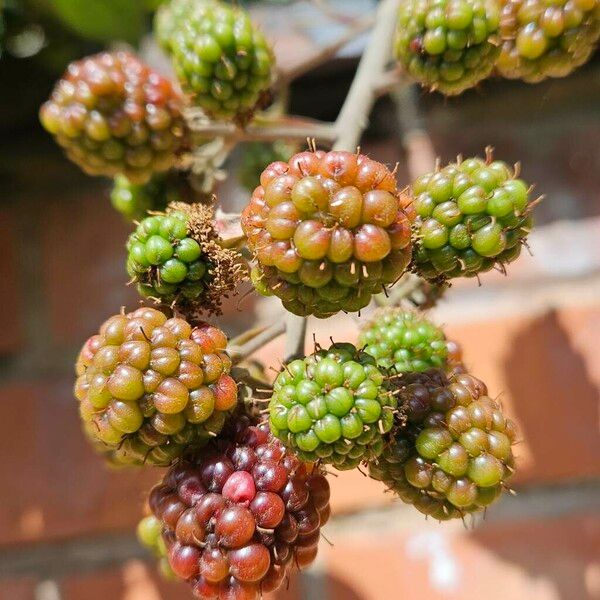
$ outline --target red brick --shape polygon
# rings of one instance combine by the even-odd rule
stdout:
[[[401,598],[405,600],[439,600],[451,598],[470,600],[485,598],[489,600],[551,600],[558,598],[581,599],[597,597],[597,560],[600,550],[600,524],[592,515],[541,521],[487,524],[471,532],[465,531],[461,524],[441,524],[424,522],[396,532],[393,526],[374,530],[361,529],[334,537],[335,548],[323,548],[327,582],[331,600],[380,600],[384,598]]]
[[[0,355],[4,355],[14,353],[19,350],[23,342],[22,304],[20,300],[20,289],[23,283],[17,273],[17,269],[20,262],[17,250],[15,233],[17,229],[15,225],[14,212],[4,208],[0,213],[0,255],[2,259],[0,263],[0,305],[3,309],[0,313],[0,329],[3,333],[0,337]]]

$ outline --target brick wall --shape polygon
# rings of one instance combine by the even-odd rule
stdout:
[[[360,600],[461,598],[571,600],[600,597],[600,525],[597,515],[600,498],[600,446],[598,434],[600,298],[600,194],[597,109],[598,67],[567,80],[536,87],[500,86],[481,96],[469,95],[464,104],[428,102],[425,115],[438,151],[446,157],[494,144],[511,159],[520,158],[526,175],[532,174],[549,198],[541,212],[543,226],[532,235],[533,257],[524,256],[505,279],[498,274],[485,275],[481,289],[472,281],[457,283],[431,316],[447,326],[449,334],[463,344],[468,365],[483,378],[521,428],[523,441],[518,447],[517,497],[508,496],[489,512],[485,521],[441,525],[426,521],[381,492],[379,485],[356,472],[332,477],[334,518],[326,531],[327,538],[316,566],[295,579],[277,598]],[[106,469],[84,442],[71,392],[73,359],[82,340],[122,305],[133,306],[137,300],[125,284],[123,244],[128,228],[109,206],[104,184],[85,178],[63,160],[48,140],[33,132],[0,141],[0,179],[0,403],[2,500],[0,507],[0,600],[175,600],[188,597],[185,589],[159,581],[132,535],[145,491],[159,478],[159,471],[118,471]],[[248,299],[237,312],[235,301],[225,325],[233,332],[278,313],[278,303]],[[325,343],[330,338],[352,340],[356,335],[356,319],[347,315],[326,322],[310,320],[309,330]],[[366,146],[372,155],[394,162],[401,153],[396,139],[378,139]],[[264,361],[275,364],[283,349],[278,340],[259,352]],[[531,110],[532,120],[525,119],[525,106]]]

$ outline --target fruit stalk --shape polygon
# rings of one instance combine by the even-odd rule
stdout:
[[[362,134],[368,123],[368,118],[375,100],[378,82],[390,57],[395,27],[395,17],[399,4],[399,0],[383,0],[377,10],[375,26],[372,31],[367,47],[361,59],[352,84],[335,123],[335,130],[338,136],[332,149],[354,151],[359,143]],[[306,329],[306,318],[287,313],[285,318],[286,330],[285,360],[304,355]]]

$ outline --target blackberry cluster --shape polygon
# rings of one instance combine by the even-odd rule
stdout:
[[[242,227],[258,263],[252,277],[258,291],[278,295],[287,311],[303,316],[310,315],[326,318],[340,311],[354,312],[366,307],[374,293],[379,293],[385,285],[393,284],[407,268],[411,253],[411,224],[414,214],[409,197],[398,192],[394,176],[385,166],[362,155],[339,151],[297,153],[287,162],[273,162],[263,172],[249,204],[242,213]]]
[[[171,568],[167,556],[167,548],[162,535],[162,523],[153,515],[148,515],[139,522],[136,531],[139,542],[152,553],[153,556],[158,559],[158,571],[166,580],[175,580],[177,577]]]
[[[490,504],[501,494],[503,483],[511,476],[514,459],[512,452],[516,431],[514,424],[505,417],[497,402],[488,397],[485,384],[471,375],[462,373],[448,379],[442,370],[432,370],[424,373],[408,373],[400,380],[398,400],[408,422],[401,423],[380,458],[369,465],[371,477],[383,482],[405,502],[413,505],[421,512],[440,520],[463,517],[465,513],[477,512]]]
[[[503,0],[500,24],[500,32],[502,40],[501,51],[496,67],[500,74],[507,78],[519,78],[531,83],[538,82],[548,77],[563,77],[587,61],[593,52],[600,36],[600,2],[596,0]]]
[[[401,3],[395,45],[396,55],[411,75],[423,85],[447,95],[456,95],[473,86],[490,74],[499,52],[498,43],[496,39],[499,23],[499,9],[495,0],[407,0]]]
[[[109,176],[124,175],[134,184],[146,183],[154,173],[166,171],[176,163],[176,154],[181,147],[184,134],[184,124],[181,114],[183,100],[171,83],[131,54],[124,52],[109,53],[105,52],[72,63],[54,89],[50,98],[40,109],[40,119],[43,125],[56,139],[70,158],[88,174]]]
[[[413,257],[413,265],[418,274],[431,281],[442,281],[459,276],[472,277],[491,269],[497,264],[502,266],[515,260],[520,255],[521,247],[531,228],[529,185],[516,177],[515,173],[503,162],[493,160],[489,148],[486,159],[472,158],[450,164],[444,168],[422,176],[413,183],[414,203],[418,216],[416,224],[419,241]]]
[[[212,117],[224,119],[235,119],[242,123],[248,120],[266,97],[272,81],[274,66],[274,55],[262,32],[255,28],[245,10],[214,0],[206,0],[201,2],[175,1],[163,6],[157,16],[156,25],[157,35],[171,55],[175,71],[185,90],[192,94],[194,102]]]
[[[235,289],[236,284],[244,275],[244,269],[236,251],[222,248],[211,221],[213,216],[211,208],[200,204],[188,205],[177,203],[170,205],[166,213],[154,215],[143,219],[128,239],[127,272],[137,284],[139,293],[145,297],[155,298],[165,302],[193,302],[206,312],[218,312],[222,298],[226,293]]]
[[[148,464],[164,466],[169,464],[188,448],[204,445],[221,430],[230,411],[237,405],[237,385],[229,374],[231,362],[225,351],[227,339],[223,331],[208,325],[195,328],[181,318],[168,318],[160,311],[150,308],[140,308],[131,313],[115,315],[104,323],[97,334],[87,340],[77,359],[75,392],[85,432],[94,445],[115,464],[136,465]]]
[[[292,568],[308,566],[317,556],[320,528],[329,518],[329,484],[317,467],[306,465],[269,434],[267,428],[241,424],[233,439],[221,439],[195,460],[185,461],[171,468],[160,485],[154,488],[150,496],[150,508],[160,522],[171,568],[181,578],[189,582],[196,597],[253,600],[278,588]]]
[[[373,460],[383,451],[383,435],[392,429],[397,400],[384,388],[384,373],[376,367],[374,359],[350,344],[334,344],[327,350],[319,350],[302,360],[295,360],[286,364],[274,382],[274,391],[269,406],[271,431],[304,460],[328,463],[340,470],[353,469],[363,461]]]
[[[379,367],[390,370],[395,373],[420,372],[436,367],[450,370],[462,364],[462,353],[458,344],[447,340],[442,329],[416,313],[398,308],[390,308],[379,311],[360,331],[359,342],[365,352],[375,358]]]

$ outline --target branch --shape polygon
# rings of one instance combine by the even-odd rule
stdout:
[[[307,137],[322,140],[326,142],[333,142],[336,138],[336,133],[333,125],[315,120],[299,117],[282,117],[274,121],[260,119],[244,128],[239,127],[232,123],[211,121],[199,108],[190,108],[185,111],[185,116],[189,129],[198,135],[211,138],[221,137],[234,142],[251,141],[262,141],[271,142],[281,140],[295,141],[300,140],[304,141]]]
[[[237,345],[233,344],[228,347],[228,353],[233,362],[236,363],[249,356],[269,342],[283,334],[286,330],[286,326],[284,321],[278,321],[265,329],[241,345]]]
[[[285,86],[295,79],[314,69],[335,56],[342,48],[372,27],[374,20],[373,15],[368,15],[353,22],[346,32],[327,46],[318,48],[311,54],[304,58],[297,64],[282,71],[276,83],[277,87]]]
[[[376,96],[377,85],[391,54],[391,46],[396,24],[396,14],[400,0],[383,0],[377,9],[376,22],[366,49],[361,59],[350,89],[335,124],[335,130],[339,135],[333,149],[355,151],[366,125]],[[285,361],[304,354],[306,327],[306,318],[287,313],[286,318],[286,334]]]

